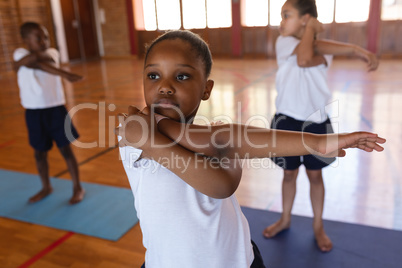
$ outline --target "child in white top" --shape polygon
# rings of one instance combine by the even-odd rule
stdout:
[[[332,61],[332,55],[356,55],[367,62],[369,71],[375,70],[379,64],[375,55],[357,46],[331,41],[316,40],[315,35],[322,30],[322,25],[317,19],[317,8],[314,0],[287,0],[282,8],[282,19],[279,30],[280,34],[276,43],[276,52],[278,67],[276,79],[276,86],[278,93],[276,100],[276,107],[277,111],[271,125],[272,129],[278,129],[307,132],[320,134],[333,133],[331,122],[325,109],[331,99],[331,93],[327,84],[327,71]],[[273,158],[273,160],[284,169],[284,177],[282,187],[282,195],[283,210],[280,220],[266,228],[263,233],[266,238],[274,237],[277,233],[290,227],[291,211],[296,191],[296,180],[300,164],[305,164],[307,175],[310,181],[310,193],[314,216],[313,225],[316,240],[320,250],[326,252],[332,250],[332,243],[324,230],[322,218],[324,198],[324,187],[321,169],[330,164],[335,158],[321,158],[310,155],[300,157]]]
[[[188,31],[171,31],[156,39],[147,50],[144,67],[144,94],[147,107],[141,111],[134,107],[129,107],[129,114],[117,130],[120,140],[120,153],[132,190],[143,236],[143,243],[146,248],[145,267],[217,268],[228,267],[234,268],[265,267],[257,247],[251,242],[248,224],[234,195],[241,178],[241,165],[233,159],[242,159],[246,157],[265,157],[272,153],[282,156],[308,154],[310,149],[333,156],[346,154],[342,148],[357,147],[366,151],[383,150],[378,144],[386,141],[374,134],[364,132],[349,134],[326,136],[263,129],[241,125],[222,124],[224,125],[202,126],[192,124],[201,100],[209,99],[214,82],[209,79],[212,62],[209,48],[201,38]]]
[[[69,144],[79,136],[75,128],[72,124],[67,111],[64,105],[65,103],[64,91],[61,79],[62,77],[72,82],[82,79],[82,76],[67,72],[59,68],[59,54],[57,50],[53,48],[49,48],[49,37],[46,28],[35,22],[26,22],[20,28],[21,36],[27,48],[19,48],[14,51],[14,68],[17,73],[20,93],[21,104],[26,110],[25,114],[29,137],[30,145],[34,148],[36,164],[42,183],[42,189],[28,200],[32,203],[41,200],[47,196],[52,192],[48,171],[47,153],[51,148],[54,140],[65,160],[73,182],[73,194],[69,202],[72,204],[78,203],[83,199],[85,191],[80,184],[77,161]],[[69,129],[65,129],[65,121],[68,123]]]

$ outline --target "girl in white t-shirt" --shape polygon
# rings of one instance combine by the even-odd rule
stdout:
[[[134,197],[134,202],[143,235],[143,243],[146,250],[144,267],[223,268],[261,268],[265,267],[256,245],[252,243],[248,223],[242,212],[234,194],[241,178],[241,164],[234,160],[249,157],[266,157],[272,154],[282,156],[299,155],[309,153],[309,149],[323,153],[330,152],[332,156],[343,156],[346,148],[357,147],[366,151],[383,150],[378,144],[386,141],[373,134],[364,132],[338,135],[316,135],[257,128],[243,125],[227,124],[208,126],[194,125],[193,121],[201,101],[209,99],[214,83],[209,77],[211,71],[212,59],[208,46],[199,36],[188,31],[169,31],[159,37],[151,44],[146,53],[143,76],[144,95],[147,108],[141,111],[134,107],[129,108],[129,114],[117,130],[120,140],[120,154]]]
[[[316,34],[323,30],[322,24],[317,20],[317,8],[314,0],[287,0],[281,10],[282,19],[279,30],[280,34],[276,42],[276,52],[278,67],[276,79],[276,86],[278,93],[276,100],[276,112],[270,128],[277,129],[307,132],[320,134],[333,133],[331,122],[326,113],[326,106],[330,103],[331,93],[327,85],[327,71],[334,55],[354,55],[367,62],[369,72],[375,70],[379,64],[375,55],[355,45],[348,44],[331,41],[316,40]],[[299,166],[304,163],[306,172],[310,182],[310,194],[314,216],[313,227],[316,241],[320,250],[326,252],[332,250],[332,243],[324,230],[322,218],[324,198],[324,187],[322,175],[322,169],[334,161],[334,158],[322,158],[311,155],[273,158],[274,162],[284,169],[284,177],[282,187],[282,197],[283,211],[280,219],[263,230],[264,237],[270,238],[290,227],[291,219],[291,211],[296,191],[296,182]]]

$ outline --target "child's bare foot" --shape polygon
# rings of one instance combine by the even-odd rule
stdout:
[[[52,187],[47,187],[49,188],[44,188],[36,194],[34,196],[30,197],[28,202],[30,203],[34,203],[39,201],[46,197],[47,196],[52,193],[53,190]]]
[[[322,252],[328,252],[332,250],[333,245],[330,239],[325,232],[322,226],[321,227],[315,228],[314,227],[314,232],[316,241],[319,248]]]
[[[82,188],[78,188],[80,189],[75,189],[73,193],[73,195],[69,202],[70,204],[74,204],[78,203],[83,200],[83,199],[85,195],[85,190]]]
[[[290,228],[290,220],[288,221],[281,219],[269,226],[264,229],[263,234],[265,238],[271,238],[275,236],[282,231],[283,231]]]

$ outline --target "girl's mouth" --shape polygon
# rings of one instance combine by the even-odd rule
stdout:
[[[156,102],[155,106],[161,108],[171,108],[169,109],[174,108],[172,109],[176,108],[177,110],[178,105],[170,99],[164,98],[162,99],[161,99],[157,102]]]

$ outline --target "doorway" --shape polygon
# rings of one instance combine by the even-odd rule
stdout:
[[[96,32],[94,14],[94,10],[92,0],[60,0],[67,46],[68,55],[70,61],[84,61],[97,58],[99,57],[99,53]]]

